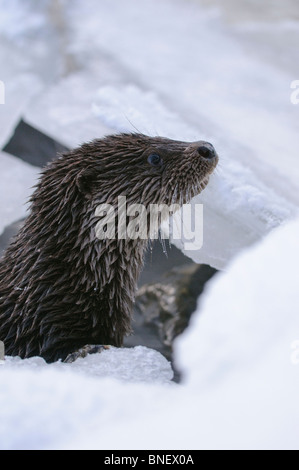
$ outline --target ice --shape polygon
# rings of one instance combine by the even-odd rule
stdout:
[[[279,195],[272,189],[268,187],[250,170],[235,162],[225,162],[223,167],[210,178],[210,183],[203,193],[192,200],[192,206],[203,204],[204,211],[203,224],[203,246],[198,251],[195,243],[190,243],[191,247],[186,251],[182,240],[175,240],[174,243],[196,262],[209,264],[218,269],[225,269],[228,263],[235,255],[256,242],[272,230],[298,214],[298,207]],[[181,214],[175,216],[176,224],[180,224]],[[191,226],[191,222],[183,218],[184,225]]]
[[[39,171],[38,169],[14,157],[3,152],[0,152],[0,199],[1,203],[0,208],[1,215],[0,220],[0,234],[2,233],[6,226],[25,217],[27,212],[28,207],[26,204],[33,190],[32,187],[37,183]]]
[[[0,146],[2,148],[12,135],[15,127],[18,123],[23,112],[30,102],[32,98],[40,92],[42,88],[42,82],[37,75],[27,70],[27,60],[17,51],[13,49],[8,53],[6,48],[0,42],[0,62],[6,66],[1,69],[0,78],[4,85],[4,91],[5,104],[0,104]]]
[[[0,0],[1,14],[0,23],[1,35],[14,43],[22,43],[25,37],[29,35],[36,34],[38,31],[46,26],[44,15],[44,10],[49,4],[49,0],[44,0],[44,5],[43,6],[35,4],[35,9],[32,8],[34,3],[30,0],[26,2],[21,2],[18,0]]]
[[[63,15],[63,8],[59,1],[46,0],[37,3],[33,0],[29,0],[25,2],[18,0],[0,0],[1,15],[0,20],[0,60],[1,64],[0,79],[5,84],[5,105],[0,105],[0,144],[2,149],[12,135],[14,129],[27,110],[45,91],[51,84],[66,74],[70,73],[75,66],[65,49],[68,39],[64,36]]]
[[[196,134],[195,130],[191,128],[176,114],[168,109],[162,102],[158,95],[152,91],[143,89],[132,84],[121,86],[114,86],[110,85],[99,88],[93,102],[93,113],[100,118],[101,121],[120,132],[138,132],[153,136],[159,134],[175,139],[178,133],[188,139],[192,139]]]
[[[240,154],[231,156],[255,168],[259,160],[266,162],[293,180],[294,184],[298,184],[298,168],[294,169],[295,175],[290,175],[290,164],[296,159],[296,150],[298,125],[296,108],[290,105],[290,84],[293,77],[288,71],[282,71],[272,65],[262,63],[259,59],[244,54],[244,50],[221,25],[218,15],[186,2],[172,2],[165,0],[159,3],[159,15],[156,2],[131,0],[125,4],[118,2],[117,9],[112,12],[109,1],[105,0],[101,2],[100,15],[91,17],[89,8],[78,1],[70,13],[70,18],[74,24],[75,31],[72,51],[82,51],[86,44],[93,43],[93,60],[97,50],[104,50],[117,59],[135,74],[135,85],[140,76],[144,87],[157,93],[166,105],[181,115],[183,120],[197,128],[197,136],[204,135],[214,141],[219,140],[222,146],[232,149],[234,143],[239,145]],[[130,33],[118,34],[120,17],[126,25],[126,30]],[[87,3],[95,10],[97,2],[91,0]],[[249,160],[248,150],[253,151]],[[283,149],[284,159],[280,158]],[[154,25],[150,18],[155,18]],[[165,18],[172,19],[165,23]]]
[[[0,145],[2,149],[12,135],[15,128],[25,111],[47,86],[61,74],[63,52],[57,43],[54,11],[51,15],[51,0],[37,3],[31,0],[25,2],[17,0],[0,0],[1,15],[0,20],[0,60],[1,64],[0,79],[5,84],[5,105],[0,105]]]
[[[70,148],[72,148],[115,131],[104,125],[96,117],[92,111],[92,103],[96,95],[99,84],[97,78],[87,72],[82,73],[75,73],[59,81],[59,83],[51,86],[35,100],[33,104],[26,110],[25,117],[26,122]]]
[[[107,378],[112,378],[127,382],[158,383],[169,383],[173,378],[173,372],[170,363],[157,351],[140,346],[133,348],[115,348],[111,346],[109,350],[105,350],[98,354],[89,355],[85,358],[79,358],[74,363],[68,364],[60,362],[48,365],[42,358],[38,357],[22,360],[17,357],[7,357],[3,370],[24,370],[28,371],[33,370],[39,371],[48,370],[57,370],[66,373],[70,371],[80,375],[85,375],[90,377]]]
[[[293,195],[291,199],[281,191],[273,188],[265,182],[263,177],[237,159],[231,157],[226,153],[220,157],[219,168],[211,178],[208,186],[201,195],[193,199],[192,204],[204,204],[204,245],[199,250],[195,242],[190,249],[185,250],[183,241],[173,240],[176,245],[196,262],[209,264],[219,269],[223,269],[234,255],[246,247],[254,243],[270,231],[298,213],[298,207],[293,202]],[[195,128],[184,123],[176,113],[172,112],[163,105],[155,93],[142,90],[135,86],[130,85],[122,87],[104,87],[99,89],[93,107],[93,112],[108,126],[116,128],[121,132],[132,132],[132,123],[136,124],[136,130],[151,135],[157,135],[155,128],[159,129],[159,133],[170,138],[180,138],[187,141],[197,140]],[[180,213],[175,218],[175,225],[180,226]],[[183,219],[186,227],[190,226],[190,221]],[[164,227],[166,233],[168,227]]]

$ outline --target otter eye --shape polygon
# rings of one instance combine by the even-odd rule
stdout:
[[[162,165],[163,162],[161,157],[157,154],[151,154],[148,158],[148,163],[153,166],[158,166]]]

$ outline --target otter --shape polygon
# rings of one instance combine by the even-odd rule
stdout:
[[[139,134],[117,134],[98,139],[60,155],[43,169],[30,201],[29,214],[18,234],[6,251],[0,262],[0,340],[4,342],[6,355],[24,358],[41,355],[48,363],[60,360],[65,361],[73,353],[88,345],[112,345],[121,348],[124,336],[131,332],[131,319],[137,284],[148,242],[142,239],[99,239],[96,235],[96,226],[99,220],[96,209],[102,203],[116,205],[119,196],[126,196],[128,204],[141,203],[147,207],[151,204],[184,204],[204,189],[218,162],[218,155],[210,143],[202,141],[190,143]]]

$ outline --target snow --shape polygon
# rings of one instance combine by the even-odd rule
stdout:
[[[159,352],[143,347],[126,349],[111,348],[99,354],[91,355],[72,364],[57,363],[48,365],[42,358],[21,359],[16,357],[7,357],[3,365],[0,365],[0,400],[5,406],[0,407],[0,449],[37,449],[54,448],[66,446],[70,437],[75,440],[82,430],[86,425],[86,430],[104,431],[105,423],[115,419],[126,401],[127,405],[122,416],[134,415],[135,403],[146,404],[147,394],[143,395],[144,390],[149,391],[157,384],[171,390],[173,373],[169,362]],[[157,399],[158,390],[154,390],[150,397]],[[131,390],[136,394],[133,401],[130,396]],[[112,407],[113,396],[116,402]],[[144,388],[140,388],[140,382]]]
[[[171,377],[169,366],[159,355],[143,348],[107,351],[71,365],[60,364],[46,365],[42,359],[35,358],[23,361],[9,358],[0,370],[0,400],[3,405],[0,410],[0,447],[7,449],[177,449],[298,449],[299,415],[298,398],[299,376],[298,372],[299,338],[297,267],[293,261],[298,242],[299,224],[299,219],[275,230],[263,241],[241,255],[233,262],[226,273],[220,274],[214,278],[200,303],[189,328],[177,341],[175,346],[177,366],[184,372],[182,385],[168,384]],[[164,373],[163,380],[154,373],[162,366]],[[118,368],[117,374],[123,380],[115,379],[114,367]],[[124,377],[119,371],[123,368],[126,372]]]
[[[66,373],[70,371],[83,375],[102,378],[108,377],[128,382],[157,383],[169,383],[173,378],[173,372],[170,363],[157,351],[140,346],[125,349],[110,347],[110,350],[105,350],[98,354],[89,355],[85,358],[79,358],[74,363],[68,364],[60,362],[48,365],[42,358],[38,357],[23,360],[17,357],[7,357],[3,370],[7,369],[12,370],[24,370],[28,371],[33,370],[37,371],[50,370],[57,370]]]
[[[208,291],[200,304],[201,315],[193,317],[191,326],[183,338],[177,341],[176,349],[179,366],[185,370],[191,383],[195,380],[200,389],[212,383],[221,364],[225,366],[225,377],[232,376],[243,367],[247,374],[249,365],[252,370],[262,368],[263,375],[271,374],[275,371],[269,369],[267,373],[262,358],[272,361],[277,373],[288,375],[294,371],[290,364],[291,346],[299,332],[298,308],[299,300],[297,285],[296,266],[294,255],[298,250],[299,219],[271,233],[263,243],[246,251],[231,265],[227,274],[218,274],[216,281],[210,284]],[[214,351],[213,355],[206,356],[207,350]],[[199,380],[196,368],[201,371]],[[191,356],[188,349],[196,351]],[[202,341],[198,341],[199,330]]]

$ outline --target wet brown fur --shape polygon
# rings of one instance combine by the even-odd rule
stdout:
[[[191,144],[158,137],[154,138],[138,134],[119,134],[85,144],[53,161],[44,169],[31,201],[30,213],[24,225],[0,262],[0,339],[4,342],[7,355],[17,355],[21,357],[42,356],[48,363],[65,357],[86,344],[106,344],[121,346],[124,336],[130,332],[131,315],[138,277],[143,264],[143,257],[148,242],[141,240],[98,240],[95,235],[95,229],[98,219],[95,215],[96,207],[102,203],[116,204],[119,195],[127,196],[127,203],[141,203],[147,205],[155,203],[184,203],[204,188],[218,161],[205,160],[196,152],[199,142]],[[156,168],[148,164],[148,155],[156,152],[163,158],[163,165]]]

